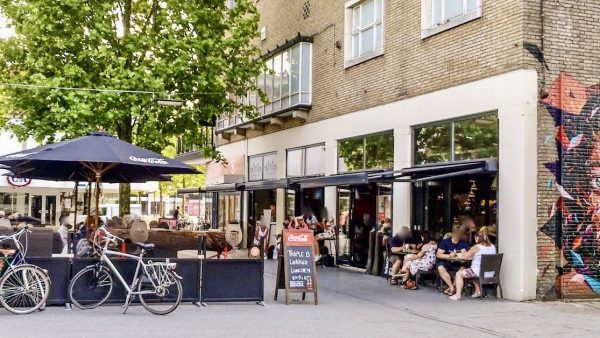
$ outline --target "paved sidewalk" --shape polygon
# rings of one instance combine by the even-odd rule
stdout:
[[[61,338],[106,337],[197,337],[201,336],[230,337],[397,337],[410,335],[416,337],[518,337],[553,336],[597,337],[600,330],[600,303],[544,303],[534,302],[522,303],[490,299],[453,302],[429,288],[413,291],[387,285],[384,279],[341,269],[319,269],[319,305],[315,307],[309,294],[305,303],[298,300],[286,307],[282,290],[278,302],[273,302],[275,262],[269,261],[266,265],[265,288],[265,306],[250,304],[210,304],[206,309],[192,305],[183,305],[169,316],[154,316],[137,306],[130,309],[126,315],[122,315],[118,306],[107,306],[88,311],[74,310],[68,311],[61,307],[50,307],[43,312],[25,316],[14,316],[0,308],[0,337],[57,337]],[[292,299],[299,299],[301,295],[293,295]]]

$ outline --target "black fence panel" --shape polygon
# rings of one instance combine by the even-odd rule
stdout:
[[[202,261],[201,302],[227,302],[250,301],[264,301],[264,290],[263,261],[260,259],[211,259]]]
[[[68,302],[68,288],[70,272],[70,258],[66,257],[56,257],[52,258],[48,257],[49,258],[27,258],[27,263],[38,266],[43,269],[47,270],[51,281],[51,287],[47,302],[48,305],[61,305]]]
[[[184,279],[181,280],[183,291],[183,297],[182,301],[187,302],[198,302],[199,298],[199,283],[200,273],[199,269],[200,265],[199,260],[195,259],[170,259],[169,262],[173,263],[177,263],[177,267],[174,271]],[[129,259],[115,259],[111,260],[128,285],[132,282],[137,264],[137,261]],[[106,303],[125,303],[126,291],[122,284],[113,273],[114,286],[110,297]],[[98,259],[78,258],[73,261],[72,275],[73,277],[80,271],[86,267],[97,263]],[[155,259],[154,262],[165,261],[160,259]]]

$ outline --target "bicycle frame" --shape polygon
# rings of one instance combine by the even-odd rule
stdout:
[[[94,245],[100,249],[100,261],[108,266],[108,267],[117,278],[127,292],[127,298],[130,299],[132,295],[149,294],[155,294],[155,290],[149,290],[138,292],[134,290],[139,280],[140,273],[143,273],[149,280],[152,284],[153,288],[155,289],[159,286],[148,272],[149,264],[143,261],[145,251],[143,249],[138,257],[137,256],[112,250],[111,251],[108,247],[110,243],[117,243],[118,240],[123,241],[123,239],[113,235],[103,226],[97,230],[94,239]],[[108,256],[113,256],[133,259],[138,262],[131,285],[128,284]],[[98,243],[99,234],[104,236],[104,242],[101,246]],[[159,281],[163,279],[158,276],[155,277]],[[173,272],[177,278],[182,279],[177,274]],[[167,258],[166,265],[170,266]],[[174,266],[173,268],[169,268],[170,271],[174,270]]]
[[[142,272],[148,277],[154,288],[158,286],[154,281],[148,274],[146,269],[148,265],[143,261],[143,252],[138,256],[111,250],[104,250],[101,255],[101,262],[105,263],[112,272],[117,278],[129,295],[148,294],[153,294],[156,292],[153,290],[138,292],[134,291],[137,282],[139,277],[140,271],[140,267]],[[108,255],[132,259],[137,261],[136,269],[134,275],[131,285],[128,284],[109,258]]]
[[[7,241],[12,241],[16,249],[15,253],[12,260],[5,259],[5,262],[9,265],[3,270],[5,271],[8,269],[13,269],[17,266],[27,264],[25,258],[27,249],[28,239],[26,234],[31,232],[27,226],[12,235],[6,236],[0,236],[0,243]],[[25,245],[21,244],[20,240],[23,235],[25,235]]]

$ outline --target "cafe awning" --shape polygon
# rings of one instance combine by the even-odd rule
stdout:
[[[196,188],[181,188],[177,189],[177,194],[197,194],[201,193],[206,192],[206,190],[199,187],[194,187]]]
[[[360,185],[372,183],[377,183],[376,177],[384,174],[385,173],[393,173],[390,171],[378,171],[374,172],[361,172],[341,174],[317,177],[292,179],[291,185],[296,185],[303,189],[310,188],[317,188],[329,186],[352,185]]]
[[[251,191],[260,190],[286,189],[290,187],[291,183],[290,184],[290,179],[279,179],[277,180],[270,180],[254,181],[238,184],[238,188],[241,190]]]
[[[208,192],[230,192],[242,190],[239,188],[240,184],[238,183],[230,183],[228,184],[220,184],[216,185],[208,186],[204,189]]]
[[[441,180],[455,177],[491,173],[496,173],[498,170],[498,161],[495,159],[489,159],[485,160],[480,160],[448,163],[420,165],[403,169],[395,172],[390,176],[386,176],[382,177],[383,180],[400,181],[420,182],[436,180]]]

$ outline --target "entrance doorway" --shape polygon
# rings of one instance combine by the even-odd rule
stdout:
[[[249,191],[248,198],[249,198],[248,223],[248,230],[247,243],[248,247],[251,247],[253,243],[253,237],[259,222],[267,210],[270,212],[270,221],[271,223],[275,222],[276,212],[276,205],[277,189],[270,189],[268,190],[259,190]],[[268,224],[266,226],[270,229],[269,234],[272,234],[272,230],[276,229]]]
[[[43,205],[42,200],[43,202],[43,196],[41,195],[33,195],[31,198],[31,217],[37,218],[38,219],[42,222],[44,218],[43,217],[42,213],[43,209]]]
[[[453,225],[459,225],[465,216],[472,217],[477,227],[488,226],[493,234],[497,235],[497,186],[495,173],[457,177],[451,179],[436,181],[425,181],[415,185],[413,191],[413,218],[414,230],[427,230],[437,239],[443,238],[444,234],[451,231]]]
[[[364,185],[346,186],[338,186],[338,217],[340,229],[339,240],[340,250],[339,263],[363,268],[366,267],[369,251],[369,234],[372,229],[376,231],[386,218],[392,219],[392,188],[391,184],[362,184]]]
[[[56,209],[57,211],[56,203],[57,201],[56,196],[51,196],[47,195],[46,197],[45,195],[45,204],[44,223],[46,224],[55,225],[56,219]]]

